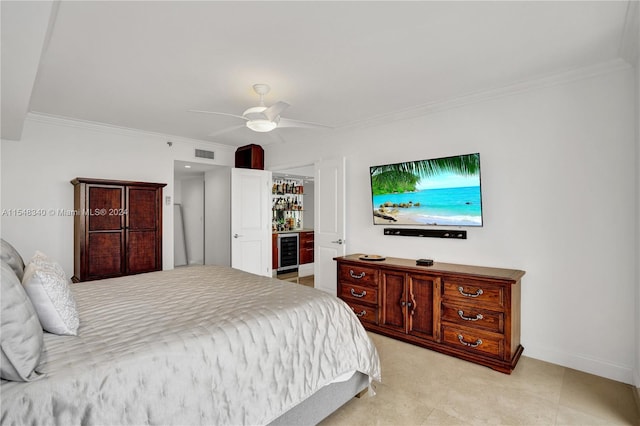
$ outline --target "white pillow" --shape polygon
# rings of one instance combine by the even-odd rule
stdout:
[[[19,280],[22,280],[25,266],[22,258],[16,249],[9,243],[2,238],[0,241],[1,250],[0,251],[0,258],[10,266],[14,271]]]
[[[22,283],[38,315],[43,329],[51,333],[62,335],[77,335],[79,324],[79,318],[75,301],[69,285],[70,283],[60,265],[49,258],[41,252],[37,252],[25,269]]]
[[[1,289],[0,306],[0,378],[15,381],[31,381],[42,377],[35,370],[40,362],[43,345],[43,331],[34,308],[14,271],[11,266],[2,261],[0,281]]]

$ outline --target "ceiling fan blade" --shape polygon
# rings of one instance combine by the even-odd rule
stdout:
[[[317,128],[332,129],[333,127],[326,125],[318,123],[309,122],[284,118],[280,118],[278,125],[278,127],[287,127],[310,128]]]
[[[241,124],[239,125],[233,126],[208,134],[208,137],[213,137],[236,130],[246,127],[246,125],[245,124]]]
[[[269,107],[263,111],[264,116],[270,121],[274,121],[282,112],[290,106],[287,102],[279,101]]]
[[[286,143],[286,141],[279,133],[275,132],[271,132],[267,133],[269,137],[277,143]]]
[[[191,109],[187,111],[189,112],[200,113],[209,114],[220,115],[229,116],[246,120],[246,118],[242,116],[238,115],[220,112],[207,111],[201,110],[195,110]]]

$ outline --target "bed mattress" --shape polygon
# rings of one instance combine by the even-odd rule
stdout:
[[[237,424],[266,424],[346,372],[358,371],[380,381],[379,359],[375,348],[352,311],[339,299],[323,292],[295,284],[219,266],[195,266],[71,285],[80,315],[79,336],[61,336],[45,333],[45,349],[39,370],[45,377],[28,383],[1,381],[2,425],[47,424]]]

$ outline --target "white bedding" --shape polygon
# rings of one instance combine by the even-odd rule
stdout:
[[[108,425],[139,424],[201,424],[214,425],[266,424],[340,376],[355,371],[366,373],[374,380],[380,380],[379,358],[375,348],[352,311],[340,300],[323,292],[295,284],[250,274],[224,267],[198,266],[71,285],[80,315],[79,336],[58,336],[45,333],[45,352],[39,370],[47,376],[39,381],[24,383],[2,381],[0,389],[2,401],[2,425],[45,424],[85,424]]]

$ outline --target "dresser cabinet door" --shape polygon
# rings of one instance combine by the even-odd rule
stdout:
[[[439,304],[434,298],[438,294],[440,283],[440,278],[426,275],[408,274],[408,286],[409,290],[407,300],[408,333],[414,336],[426,339],[432,340],[437,338],[438,330],[437,318],[439,317]]]
[[[407,298],[405,277],[405,273],[386,270],[382,270],[381,275],[382,298],[379,307],[381,314],[380,325],[389,329],[393,329],[406,334],[408,331],[406,319],[406,302]]]
[[[380,325],[420,338],[432,340],[436,339],[438,334],[437,317],[439,310],[439,305],[434,298],[438,293],[441,278],[419,274],[415,274],[383,269],[381,273],[381,281],[383,295],[380,306],[382,316]]]

